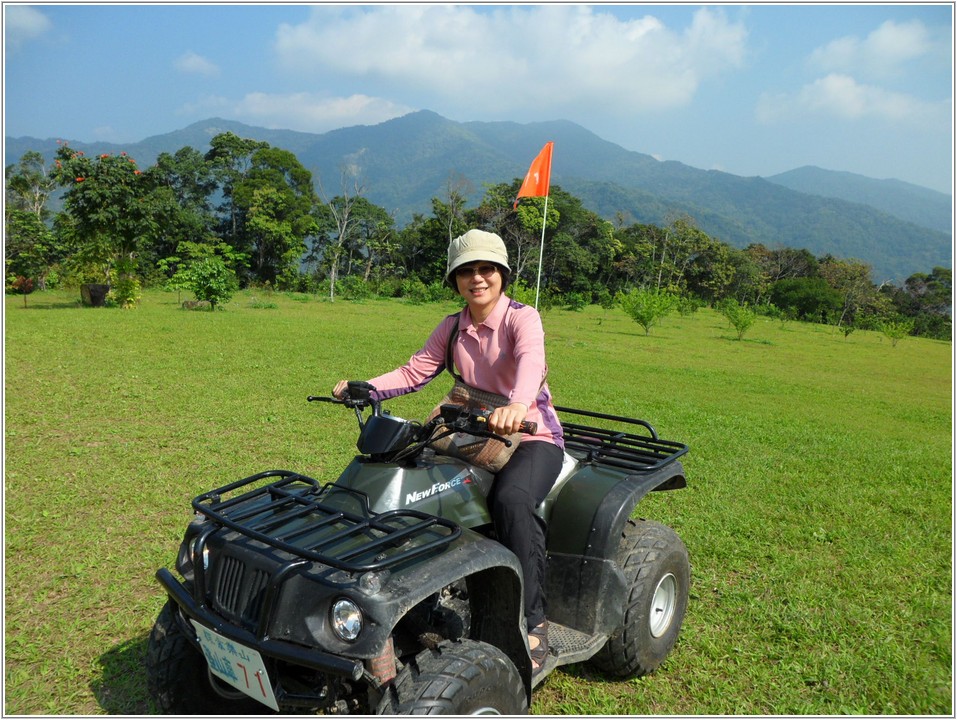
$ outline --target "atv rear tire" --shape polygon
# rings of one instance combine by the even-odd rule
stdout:
[[[528,714],[528,704],[524,686],[518,671],[507,655],[495,646],[473,640],[442,642],[433,650],[425,650],[406,666],[386,692],[377,709],[377,714],[442,714],[465,715],[500,714],[507,715]]]
[[[224,684],[210,674],[205,657],[184,634],[174,616],[174,609],[171,602],[167,602],[157,619],[149,638],[146,660],[147,688],[160,713],[180,715],[254,715],[273,714],[271,709]]]
[[[588,663],[607,675],[619,678],[638,677],[652,673],[666,658],[674,646],[687,608],[690,577],[688,553],[684,544],[673,530],[656,522],[629,520],[623,531],[619,551],[619,562],[629,584],[629,594],[623,622],[611,635],[605,645]]]

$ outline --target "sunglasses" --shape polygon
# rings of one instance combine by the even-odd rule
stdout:
[[[458,267],[455,271],[457,278],[472,278],[476,273],[484,277],[488,277],[494,274],[498,270],[497,266],[490,264],[483,264],[479,265]]]

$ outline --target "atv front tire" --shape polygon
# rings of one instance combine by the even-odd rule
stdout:
[[[385,694],[377,709],[377,713],[390,715],[423,714],[481,715],[490,714],[515,715],[528,713],[528,704],[524,686],[518,671],[506,654],[496,647],[486,643],[470,640],[452,642],[444,641],[433,650],[423,650],[405,667]]]
[[[168,601],[156,620],[148,641],[146,663],[147,685],[150,696],[161,713],[180,715],[254,715],[273,714],[271,709],[221,682],[210,673],[205,657],[184,634],[176,620],[172,603]]]
[[[638,677],[652,673],[666,658],[674,646],[687,608],[690,578],[690,569],[687,549],[674,530],[655,522],[642,520],[629,520],[623,531],[619,549],[619,562],[629,584],[629,594],[622,624],[611,635],[605,645],[588,663],[607,675],[619,678]]]

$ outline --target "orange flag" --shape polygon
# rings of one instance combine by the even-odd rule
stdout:
[[[549,189],[553,142],[547,142],[536,158],[533,160],[515,199],[513,209],[517,208],[519,197],[548,197]]]

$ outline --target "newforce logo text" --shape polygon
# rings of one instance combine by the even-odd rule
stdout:
[[[435,483],[429,488],[425,490],[411,492],[407,494],[405,504],[408,505],[460,486],[468,480],[468,472],[463,473],[445,482],[439,482]]]

